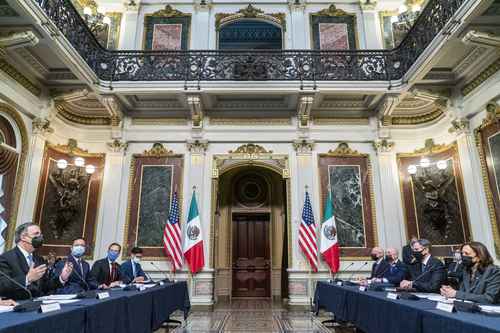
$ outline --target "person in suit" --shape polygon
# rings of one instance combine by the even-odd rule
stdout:
[[[67,257],[66,261],[71,263],[73,267],[73,271],[69,278],[68,282],[62,287],[57,290],[57,293],[62,294],[75,294],[83,291],[94,290],[98,288],[97,282],[94,277],[90,273],[90,265],[83,259],[86,249],[86,245],[85,240],[81,238],[77,238],[73,242],[71,249],[71,253]],[[60,260],[55,265],[54,272],[57,276],[65,265],[65,260]]]
[[[401,281],[400,288],[405,289],[415,289],[419,292],[438,293],[442,284],[446,281],[446,271],[442,262],[438,259],[431,255],[431,243],[425,239],[421,239],[413,244],[413,256],[416,260],[415,269],[410,271],[411,279]]]
[[[461,249],[463,270],[462,279],[459,290],[456,290],[449,286],[442,286],[440,291],[442,295],[448,298],[454,298],[482,303],[487,303],[492,304],[499,303],[500,299],[500,269],[493,264],[493,260],[487,248],[481,242],[471,242],[463,245]]]
[[[119,285],[123,283],[123,278],[120,269],[120,265],[116,261],[120,254],[121,250],[121,245],[117,243],[112,243],[108,248],[108,252],[106,257],[102,259],[96,261],[93,265],[90,273],[92,278],[96,280],[99,288],[102,289],[108,289]]]
[[[378,247],[374,247],[371,251],[371,257],[374,262],[372,266],[371,275],[370,274],[370,279],[379,279],[383,278],[383,276],[389,268],[389,264],[388,262],[384,260],[384,251],[382,248]]]
[[[58,275],[50,276],[47,273],[47,263],[43,258],[34,253],[36,249],[40,248],[43,244],[43,236],[38,225],[31,223],[24,223],[16,228],[15,233],[15,237],[16,247],[6,252],[0,256],[0,270],[19,284],[15,284],[4,276],[0,276],[0,295],[17,300],[41,296],[52,292],[66,284],[73,269],[71,263],[66,263]],[[29,293],[18,285],[28,288]]]
[[[453,261],[448,265],[447,270],[447,283],[455,289],[458,289],[462,281],[464,268],[462,264],[461,246],[453,252]]]
[[[142,268],[140,264],[143,254],[143,250],[139,247],[133,247],[131,251],[131,258],[123,263],[120,268],[121,269],[121,273],[124,279],[125,280],[130,283],[140,283],[145,281],[146,275]]]
[[[403,263],[407,265],[412,265],[415,263],[415,259],[413,256],[413,244],[419,239],[414,235],[410,236],[410,240],[409,244],[405,245],[402,250],[402,255]]]
[[[407,273],[406,265],[399,260],[399,254],[396,248],[388,248],[386,251],[385,261],[389,264],[389,266],[384,273],[382,278],[377,278],[371,281],[373,282],[384,283],[389,283],[398,287],[400,283],[407,275],[408,271]]]

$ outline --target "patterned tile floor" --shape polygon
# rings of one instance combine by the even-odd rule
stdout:
[[[352,329],[330,329],[321,324],[321,321],[329,318],[323,316],[315,317],[310,312],[302,311],[288,311],[279,304],[273,303],[267,300],[233,300],[231,304],[225,304],[217,305],[214,311],[193,311],[182,327],[171,327],[167,332],[180,333],[199,333],[204,332],[208,333],[229,332],[260,332],[264,333],[271,332],[304,333],[355,333]],[[181,319],[181,315],[171,317],[174,319]],[[164,333],[168,330],[164,329],[155,333]]]

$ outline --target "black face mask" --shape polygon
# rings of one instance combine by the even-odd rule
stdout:
[[[31,244],[35,249],[40,248],[43,244],[43,242],[44,240],[42,235],[38,235],[40,236],[36,236],[31,239]]]
[[[473,258],[474,257],[468,256],[462,256],[462,263],[465,267],[469,268],[473,266],[474,265]]]
[[[393,261],[392,257],[388,255],[386,255],[385,258],[386,261],[391,262]]]
[[[379,258],[378,259],[377,255],[373,254],[371,254],[371,257],[373,261],[377,261]]]
[[[423,256],[422,252],[420,252],[414,251],[413,253],[413,257],[415,258],[417,262],[422,262],[423,258]]]

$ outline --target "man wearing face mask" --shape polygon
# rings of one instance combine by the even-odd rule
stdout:
[[[97,289],[97,282],[94,277],[90,273],[90,265],[83,259],[86,249],[86,245],[85,240],[81,238],[74,239],[71,249],[71,252],[68,256],[66,261],[73,265],[73,271],[66,285],[58,289],[56,293],[63,294],[75,294],[84,291]],[[54,273],[57,274],[64,268],[65,260],[60,260],[55,266]]]
[[[36,249],[43,245],[43,238],[39,226],[33,223],[26,223],[16,227],[15,236],[16,247],[6,252],[0,256],[0,270],[19,284],[27,288],[31,293],[33,297],[38,297],[52,292],[66,284],[72,272],[73,267],[71,263],[65,263],[59,274],[50,277],[47,273],[47,262],[41,257],[34,253]],[[3,276],[0,276],[0,293],[2,296],[14,299],[26,299],[30,297],[28,292]]]
[[[378,278],[371,281],[373,282],[384,283],[389,283],[396,286],[399,286],[400,282],[406,277],[407,273],[406,267],[403,262],[400,261],[398,257],[399,253],[395,248],[388,248],[386,251],[385,261],[389,264],[389,266],[384,273],[382,278]]]
[[[405,289],[415,289],[420,292],[435,293],[439,292],[441,286],[444,282],[446,278],[446,272],[443,263],[438,259],[431,255],[431,245],[429,241],[425,239],[421,239],[413,244],[413,256],[416,261],[415,268],[410,272],[411,276],[411,280],[403,280],[400,284],[400,288]]]
[[[371,257],[374,262],[372,266],[371,274],[370,279],[381,279],[385,273],[389,268],[389,264],[388,262],[384,260],[384,251],[382,248],[378,247],[374,247],[371,251]]]
[[[121,268],[121,272],[123,277],[125,281],[135,283],[141,283],[145,281],[146,275],[143,270],[140,264],[143,254],[143,250],[139,247],[134,247],[131,251],[131,258],[123,263],[122,262]]]
[[[493,264],[493,260],[487,249],[482,243],[476,242],[471,242],[463,245],[461,249],[463,270],[462,281],[458,291],[449,286],[443,286],[440,291],[442,295],[448,298],[453,298],[491,304],[499,303],[500,291],[500,269]]]
[[[123,283],[123,280],[120,269],[120,265],[116,261],[120,254],[121,250],[121,245],[117,243],[111,243],[108,249],[107,257],[96,261],[93,265],[90,273],[97,282],[100,289],[106,289],[118,286]]]

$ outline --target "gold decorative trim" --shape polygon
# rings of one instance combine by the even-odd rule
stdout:
[[[369,118],[314,118],[313,120],[313,124],[316,125],[368,125],[369,123]]]
[[[403,117],[398,116],[394,116],[389,118],[391,124],[394,125],[417,125],[426,123],[431,122],[441,117],[444,113],[440,108],[439,110],[435,110],[428,113],[422,115]]]
[[[329,150],[328,153],[324,154],[320,154],[320,156],[326,156],[345,157],[365,157],[369,156],[368,154],[364,154],[360,153],[357,151],[352,149],[348,146],[347,142],[342,142],[338,144],[337,148],[333,150]]]
[[[173,156],[175,155],[172,150],[169,150],[162,145],[164,144],[158,142],[153,144],[152,148],[148,150],[145,150],[142,155],[145,156],[155,157],[159,158],[164,157]]]
[[[263,147],[259,145],[250,143],[238,147],[235,151],[229,151],[229,154],[244,154],[248,155],[267,154],[272,154],[272,150],[267,150]]]
[[[185,118],[132,118],[131,123],[132,121],[132,125],[187,125],[189,121]]]
[[[291,118],[209,118],[210,125],[257,125],[264,126],[269,125],[267,126],[280,125],[291,125]]]
[[[311,13],[312,16],[327,16],[331,17],[350,16],[356,16],[355,14],[346,12],[344,10],[336,8],[337,7],[333,4],[332,3],[329,7],[314,13]]]
[[[170,4],[167,4],[164,9],[159,10],[151,14],[147,14],[144,16],[153,17],[170,17],[168,18],[175,17],[184,17],[191,16],[191,14],[182,12],[173,8]]]
[[[493,194],[491,190],[491,185],[488,174],[486,159],[483,148],[483,141],[481,136],[481,132],[482,128],[478,128],[475,132],[475,136],[476,146],[478,150],[480,159],[481,173],[483,181],[483,184],[486,196],[490,220],[494,242],[495,251],[497,258],[500,258],[500,235],[498,227],[494,203]]]
[[[250,3],[248,6],[240,10],[235,13],[219,13],[215,14],[216,21],[215,22],[216,30],[218,30],[224,25],[238,20],[244,18],[256,18],[271,22],[280,26],[284,31],[286,28],[286,13],[273,13],[267,14],[262,10],[252,6]]]
[[[32,82],[25,76],[15,68],[11,65],[4,59],[0,58],[0,70],[4,72],[22,86],[34,95],[39,97],[41,93],[41,88]]]
[[[53,144],[47,143],[45,149],[51,148],[52,149],[58,152],[71,156],[94,157],[103,157],[106,155],[103,153],[90,153],[86,150],[79,148],[76,140],[72,138],[68,139],[68,143],[65,145],[57,144]]]
[[[17,222],[20,198],[23,188],[26,161],[29,148],[28,133],[25,125],[19,113],[12,107],[7,104],[0,103],[0,111],[6,114],[13,119],[20,133],[21,142],[20,143],[21,151],[18,166],[18,171],[14,188],[14,194],[11,206],[11,215],[7,230],[6,245],[6,249],[11,247],[13,242],[15,229]]]
[[[425,143],[423,148],[415,149],[414,152],[410,153],[399,153],[397,154],[398,158],[401,157],[410,157],[421,156],[430,154],[434,154],[442,152],[454,147],[456,147],[456,143],[446,144],[435,144],[434,140],[431,138],[425,140]]]
[[[464,96],[466,96],[476,89],[478,87],[488,79],[499,71],[500,71],[500,58],[490,65],[471,81],[464,86],[461,91]]]
[[[68,110],[64,107],[64,103],[56,103],[55,107],[57,111],[57,115],[63,118],[68,121],[78,124],[87,125],[107,126],[111,125],[111,118],[106,116],[85,116],[74,113]]]

